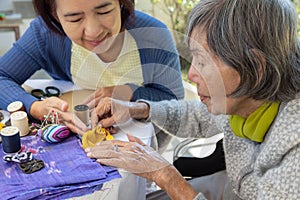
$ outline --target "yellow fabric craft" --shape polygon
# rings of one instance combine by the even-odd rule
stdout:
[[[246,138],[256,142],[262,142],[264,139],[264,137],[275,118],[278,112],[279,108],[280,102],[267,102],[262,105],[250,115],[246,119],[240,116],[235,115],[231,115],[230,118],[230,125],[234,133],[239,137]]]
[[[109,131],[104,128],[97,126],[92,130],[85,132],[83,136],[82,137],[82,145],[84,149],[95,146],[98,143],[105,140],[112,140],[114,139],[112,135],[111,135]]]
[[[6,124],[0,123],[0,132],[4,126],[5,128],[5,125]]]

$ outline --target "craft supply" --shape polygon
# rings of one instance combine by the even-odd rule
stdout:
[[[92,130],[85,132],[82,137],[82,145],[84,149],[95,146],[98,143],[105,140],[111,140],[115,139],[113,137],[107,129],[97,126]]]
[[[57,124],[59,123],[58,112],[54,112],[54,110],[49,110],[48,114],[44,116],[43,120],[40,126],[40,128],[44,128],[43,127],[48,125],[49,124]]]
[[[74,108],[75,115],[84,123],[88,126],[89,126],[90,120],[89,111],[89,107],[86,105],[76,105]]]
[[[49,124],[39,130],[38,133],[44,141],[46,141],[50,143],[55,143],[60,142],[67,138],[70,134],[71,133],[68,127],[63,125],[57,124]]]
[[[25,111],[23,104],[21,101],[15,101],[11,103],[7,106],[7,111],[11,114],[18,111]]]
[[[15,154],[8,154],[3,157],[3,160],[7,162],[15,162],[19,163],[26,162],[33,160],[33,154],[30,152],[19,152]]]
[[[7,121],[9,121],[9,117],[10,115],[7,111],[1,110],[0,111],[0,132],[2,128],[6,126]],[[0,143],[1,141],[1,136],[0,138]]]
[[[9,112],[4,110],[0,110],[1,119],[0,120],[1,123],[7,125],[5,126],[10,126],[11,125],[10,122],[10,113]]]
[[[40,170],[43,168],[44,168],[44,162],[42,160],[34,159],[33,160],[26,162],[24,162],[19,164],[19,168],[24,172],[22,173],[30,174]]]
[[[19,111],[12,113],[10,116],[11,121],[11,125],[14,126],[18,127],[19,131],[21,137],[25,136],[29,133],[29,129],[27,113],[23,111]]]
[[[42,100],[49,97],[59,97],[61,93],[59,88],[58,88],[54,86],[47,86],[44,91],[41,89],[34,89],[31,91],[31,95],[32,95],[37,98],[41,100]]]
[[[21,148],[21,143],[20,139],[19,130],[17,127],[13,126],[7,126],[9,127],[4,127],[1,131],[2,142],[3,152],[9,154],[13,153],[17,153]]]
[[[4,116],[2,112],[0,112],[0,121],[4,120]]]
[[[42,120],[41,118],[41,125],[34,123],[33,122],[32,126],[38,128],[37,134],[45,141],[51,143],[55,143],[60,142],[67,138],[71,133],[70,129],[67,126],[59,124],[58,112],[54,112],[56,111],[50,109],[47,115],[46,114]]]

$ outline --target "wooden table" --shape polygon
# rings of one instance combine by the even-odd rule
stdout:
[[[15,20],[9,19],[5,19],[7,20],[0,21],[0,29],[9,30],[10,30],[14,31],[15,35],[15,40],[17,41],[20,37],[20,25],[24,24],[22,19],[13,19]]]

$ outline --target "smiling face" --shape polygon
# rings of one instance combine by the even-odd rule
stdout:
[[[232,114],[246,117],[258,107],[261,103],[245,96],[236,98],[228,97],[239,85],[240,81],[240,75],[234,68],[227,65],[209,50],[206,39],[206,33],[198,26],[194,28],[191,34],[191,38],[189,44],[193,58],[191,66],[188,74],[188,78],[197,85],[197,89],[200,99],[207,107],[209,112],[216,114]]]
[[[66,34],[72,41],[81,46],[89,50],[95,50],[97,46],[97,54],[106,53],[111,50],[115,48],[120,49],[122,44],[117,43],[116,35],[120,33],[121,27],[121,14],[120,5],[118,0],[88,0],[90,1],[82,0],[56,0],[56,11],[57,17],[63,28]]]

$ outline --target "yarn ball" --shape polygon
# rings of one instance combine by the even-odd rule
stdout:
[[[55,124],[50,124],[41,129],[41,138],[45,141],[49,142],[50,143],[57,143],[62,141],[65,139],[69,136],[71,132],[68,127],[64,126],[65,125]]]

